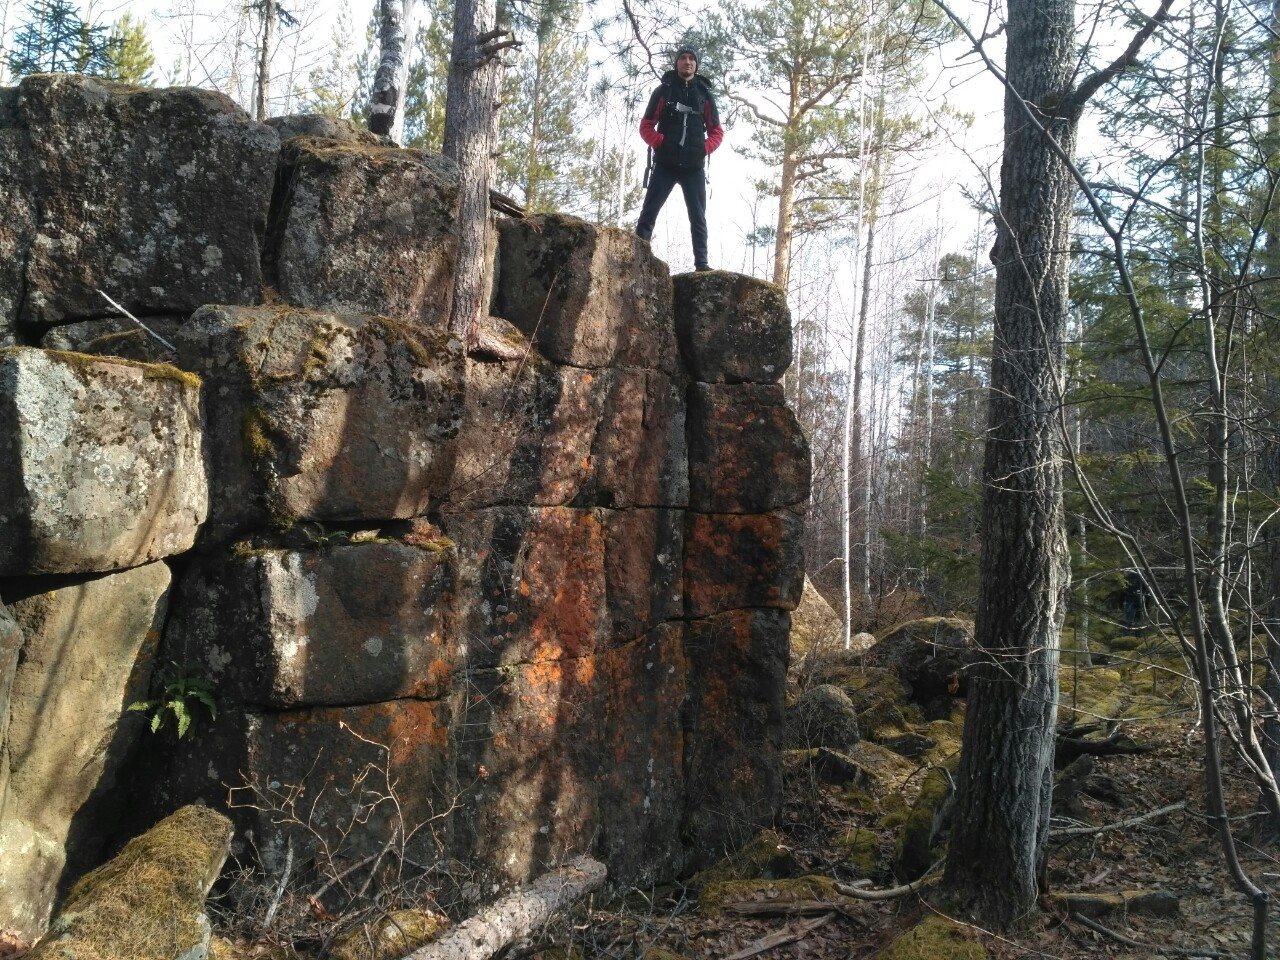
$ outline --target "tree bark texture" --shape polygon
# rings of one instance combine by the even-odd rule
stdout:
[[[1061,452],[1056,434],[1056,410],[1062,387],[1062,342],[1068,309],[1069,225],[1075,185],[1066,166],[1022,113],[1017,93],[1029,103],[1068,157],[1074,149],[1077,118],[1054,113],[1069,92],[1074,64],[1074,0],[1008,0],[1007,89],[999,223],[992,256],[997,272],[989,422],[985,451],[979,599],[975,624],[979,658],[971,678],[953,826],[944,875],[944,894],[955,908],[986,925],[1008,930],[1034,911],[1045,856],[1051,799],[1060,633],[1070,572],[1063,513]]]
[[[445,126],[442,154],[457,163],[459,174],[458,244],[450,316],[450,330],[470,346],[476,345],[481,312],[487,312],[486,273],[489,183],[491,179],[495,138],[496,101],[501,64],[497,56],[486,54],[482,48],[485,34],[493,30],[496,19],[496,0],[458,0],[455,6],[455,20],[447,92]]]
[[[369,128],[374,133],[389,136],[398,144],[403,142],[404,106],[407,85],[409,38],[411,31],[413,0],[379,0],[379,63],[374,77]]]

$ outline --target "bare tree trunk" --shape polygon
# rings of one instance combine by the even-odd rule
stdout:
[[[1070,92],[1074,58],[1074,0],[1008,0],[1004,149],[997,239],[992,255],[997,271],[995,324],[984,475],[979,598],[975,628],[979,659],[971,679],[951,838],[946,861],[942,892],[954,908],[984,924],[1007,930],[1034,912],[1045,858],[1051,797],[1060,631],[1070,570],[1064,527],[1061,453],[1056,439],[1057,407],[1062,388],[1062,347],[1067,309],[1071,205],[1076,188],[1068,168],[1041,133],[1026,121],[1018,93],[1043,117],[1048,132],[1068,157],[1075,147],[1076,115],[1059,115],[1058,106]]]
[[[535,59],[534,87],[529,121],[530,125],[530,138],[526,161],[524,192],[526,209],[535,210],[538,197],[539,179],[538,167],[540,144],[539,136],[542,122],[542,102],[546,53],[544,40],[539,38]]]
[[[479,320],[488,307],[485,287],[489,209],[488,193],[493,169],[500,50],[515,45],[513,41],[502,41],[509,31],[496,28],[496,0],[458,0],[455,6],[455,19],[447,93],[443,155],[458,164],[459,176],[458,243],[449,324],[450,330],[472,348],[478,343]]]
[[[860,510],[862,525],[857,564],[859,586],[865,611],[870,617],[872,609],[870,582],[871,570],[871,512],[872,457],[869,449],[864,453],[864,441],[866,412],[863,405],[863,383],[865,366],[866,336],[871,288],[871,274],[876,233],[876,215],[877,199],[873,179],[872,193],[867,214],[867,236],[865,245],[858,329],[855,352],[853,390],[854,406],[852,450],[857,463],[860,486]]]
[[[784,156],[781,171],[779,193],[779,206],[775,235],[775,250],[772,282],[786,291],[789,284],[794,216],[794,200],[797,166],[793,153],[789,150]]]
[[[373,83],[369,129],[375,133],[389,136],[398,144],[403,142],[404,107],[406,93],[410,44],[408,39],[412,34],[412,25],[414,0],[379,0],[379,41],[380,57]]]
[[[270,54],[277,14],[277,0],[263,0],[262,13],[262,34],[257,75],[257,93],[255,104],[254,119],[261,121],[267,118],[267,104],[270,81]]]

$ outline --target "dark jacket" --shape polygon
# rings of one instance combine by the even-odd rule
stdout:
[[[640,135],[654,151],[654,157],[657,162],[684,169],[699,169],[704,166],[706,157],[720,145],[724,134],[709,84],[697,74],[688,82],[681,80],[675,70],[670,70],[663,76],[661,84],[651,95],[640,124]]]

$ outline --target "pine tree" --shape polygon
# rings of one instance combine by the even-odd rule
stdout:
[[[582,195],[593,144],[577,134],[581,114],[587,106],[587,60],[585,43],[571,32],[577,15],[577,4],[556,3],[538,7],[538,19],[531,24],[533,36],[506,77],[498,175],[498,189],[519,192],[530,211],[581,209],[587,205]]]
[[[309,89],[299,92],[303,111],[337,117],[347,117],[352,113],[358,94],[358,59],[353,55],[351,6],[348,0],[339,9],[331,40],[331,53],[329,61],[309,72]]]
[[[8,61],[12,76],[20,77],[39,72],[70,72],[94,74],[105,74],[110,64],[113,44],[104,27],[91,25],[82,20],[75,7],[67,0],[31,0],[27,8],[27,20],[16,33]]]
[[[153,84],[152,70],[156,64],[144,23],[125,12],[111,29],[109,61],[103,75],[110,79],[137,85],[149,86]]]

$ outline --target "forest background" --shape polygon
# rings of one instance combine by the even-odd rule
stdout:
[[[513,0],[502,13],[524,45],[506,54],[496,186],[534,211],[561,210],[601,223],[630,226],[638,210],[646,155],[635,130],[643,104],[679,44],[693,43],[717,92],[729,133],[710,166],[712,242],[716,265],[773,280],[786,288],[795,320],[795,364],[784,385],[812,445],[814,481],[806,544],[809,578],[846,617],[849,634],[922,614],[973,613],[976,595],[983,450],[996,282],[989,258],[996,216],[1002,88],[938,6],[919,0],[790,0],[686,5],[662,0]],[[1230,273],[1263,242],[1257,199],[1266,188],[1274,85],[1274,3],[1174,3],[1141,68],[1101,91],[1084,118],[1076,163],[1115,207],[1139,198],[1124,214],[1156,339],[1173,377],[1172,401],[1190,442],[1209,381],[1190,317],[1203,302],[1196,267]],[[0,83],[35,70],[75,70],[151,85],[192,84],[225,92],[255,115],[317,112],[364,120],[378,52],[375,13],[368,0],[133,0],[0,0]],[[1153,415],[1142,408],[1150,393],[1097,224],[1085,211],[1074,223],[1072,299],[1061,441],[1110,513],[1102,523],[1083,488],[1067,494],[1073,570],[1065,646],[1154,627],[1163,613],[1136,560],[1108,523],[1148,539],[1152,577],[1175,568]],[[1231,447],[1249,495],[1232,501],[1235,586],[1250,597],[1260,575],[1270,501],[1253,481],[1266,473],[1265,304],[1255,304],[1237,348],[1252,351]],[[438,149],[443,130],[451,9],[446,0],[417,3],[402,137],[406,145]],[[1142,17],[1137,5],[1108,0],[1078,5],[1079,76],[1107,62]],[[676,271],[691,266],[683,204],[673,197],[660,221],[654,244]],[[953,8],[1001,59],[1000,10],[968,1]],[[1202,101],[1222,115],[1197,167],[1193,146],[1206,140],[1192,113]],[[1213,243],[1197,264],[1190,226],[1195,219],[1213,230]]]

